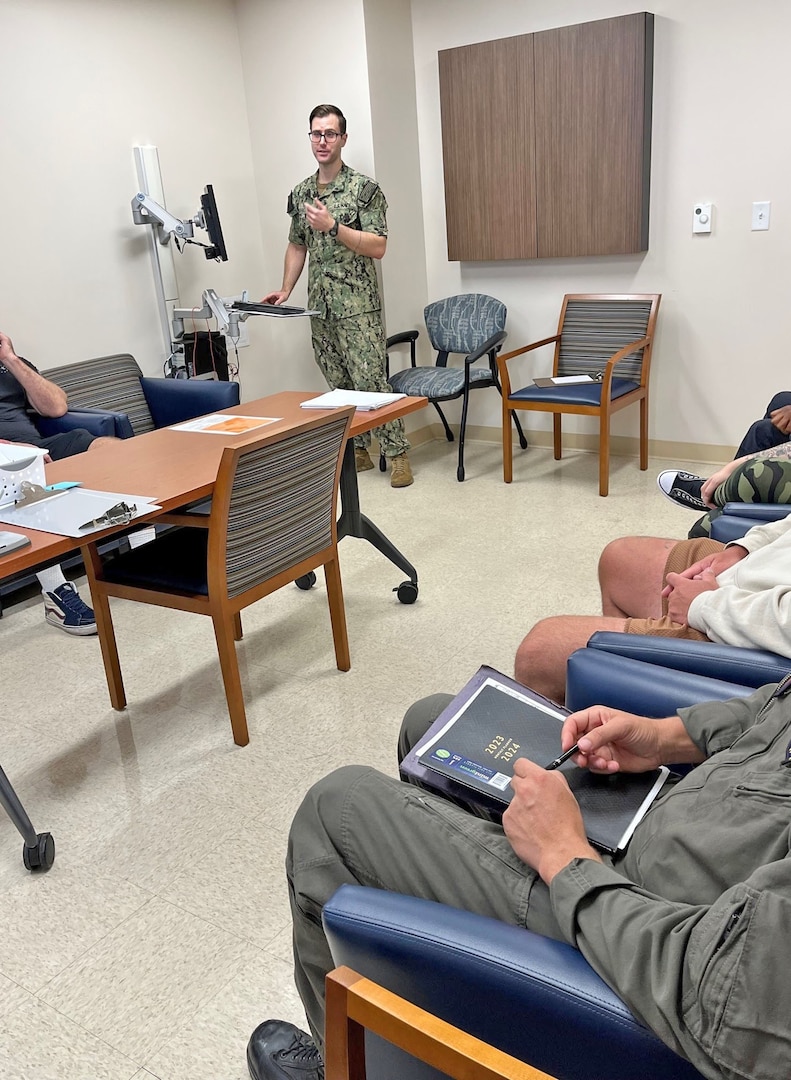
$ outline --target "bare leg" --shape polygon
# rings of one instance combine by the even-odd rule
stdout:
[[[599,561],[599,579],[602,601],[602,614],[611,618],[661,618],[661,592],[664,585],[664,569],[669,552],[677,544],[677,540],[649,537],[632,536],[618,539],[609,543],[603,551]]]
[[[531,629],[518,648],[515,661],[515,678],[523,684],[563,705],[565,698],[566,663],[571,653],[585,646],[593,633],[599,631],[624,632],[625,622],[624,618],[608,618],[601,616],[556,616],[541,620]]]

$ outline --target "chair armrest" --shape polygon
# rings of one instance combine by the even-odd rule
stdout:
[[[386,342],[385,367],[385,375],[388,380],[390,375],[389,356],[389,348],[403,344],[409,344],[410,348],[410,364],[412,368],[416,367],[416,341],[419,336],[419,330],[416,329],[403,332],[387,337]]]
[[[498,358],[498,363],[505,365],[509,360],[525,353],[556,342],[560,339],[560,333],[546,338],[501,355]]]
[[[700,1074],[636,1020],[615,993],[604,983],[575,948],[513,926],[429,901],[368,888],[344,885],[324,907],[323,920],[335,964],[344,964],[410,1002],[515,1057],[564,1080],[584,1080],[605,1076],[610,1080],[634,1080],[637,1060],[641,1080],[699,1080]],[[404,1078],[421,1075],[406,1065],[394,1075]],[[383,1075],[370,1068],[371,1080]]]
[[[596,632],[589,641],[586,648],[627,657],[664,668],[754,688],[781,680],[791,669],[791,659],[768,651],[718,644],[713,642],[691,641],[640,635]]]
[[[791,505],[785,504],[739,503],[725,503],[722,514],[712,520],[710,534],[713,539],[726,543],[739,539],[755,526],[786,517],[791,510]]]
[[[96,436],[125,438],[132,437],[133,431],[126,413],[94,409],[74,409],[57,418],[35,417],[35,424],[40,434],[44,437],[78,429],[84,429]]]
[[[660,717],[675,715],[680,708],[701,702],[749,696],[755,688],[733,680],[736,676],[720,679],[673,668],[659,669],[652,664],[624,656],[583,648],[576,651],[568,658],[566,672],[566,705],[572,712],[599,704],[641,715]],[[764,682],[778,680],[765,678]]]
[[[195,379],[191,380],[142,377],[140,383],[156,428],[164,427],[239,404],[239,383],[222,381]]]
[[[386,342],[386,349],[401,344],[408,344],[413,345],[419,336],[419,330],[415,329],[403,332],[387,337]]]
[[[765,521],[778,520],[787,516],[791,510],[791,504],[767,503],[755,503],[727,502],[723,508],[723,514],[727,516],[756,518]]]
[[[469,365],[496,350],[507,339],[507,332],[503,330],[496,333],[488,339],[476,350],[465,357],[465,364]]]

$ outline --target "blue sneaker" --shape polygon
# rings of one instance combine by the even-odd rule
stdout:
[[[97,629],[93,610],[82,601],[77,590],[71,582],[66,582],[53,591],[43,593],[45,600],[45,617],[46,621],[72,635],[83,636],[95,634]]]

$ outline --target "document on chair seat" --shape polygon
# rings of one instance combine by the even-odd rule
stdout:
[[[97,524],[87,528],[81,528],[85,523],[95,521],[122,502],[131,512],[129,522],[161,507],[151,497],[109,492],[76,487],[68,490],[57,492],[51,497],[26,505],[7,505],[0,508],[0,522],[50,533],[75,537],[86,537],[107,527],[107,523]]]
[[[270,417],[257,417],[218,413],[214,413],[172,426],[172,430],[204,432],[225,435],[231,435],[242,434],[270,424],[276,422],[280,418]]]
[[[534,385],[541,387],[547,387],[567,385],[595,383],[600,381],[589,375],[583,374],[576,375],[539,378],[534,379]]]
[[[522,756],[544,768],[561,754],[560,732],[569,712],[491,668],[484,665],[453,700],[401,764],[402,771],[427,786],[481,805],[492,811],[502,811],[514,795],[510,784],[514,761]],[[568,761],[560,767],[579,804],[590,844],[610,853],[623,850],[670,773],[665,766],[645,773],[595,774]]]
[[[363,411],[373,411],[408,396],[402,393],[388,392],[366,392],[342,389],[336,389],[300,403],[302,408],[326,409],[354,405],[356,409]]]

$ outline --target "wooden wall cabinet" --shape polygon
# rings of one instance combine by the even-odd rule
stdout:
[[[524,259],[637,253],[648,249],[651,113],[653,54],[653,14],[645,12],[450,49],[438,53],[447,228],[448,258],[454,261]]]

